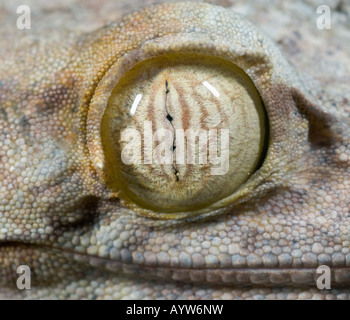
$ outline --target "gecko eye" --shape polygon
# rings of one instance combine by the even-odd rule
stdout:
[[[164,20],[163,5],[146,8],[143,12],[126,17],[119,26],[112,25],[110,29],[102,30],[96,41],[96,47],[107,49],[109,53],[98,64],[93,90],[87,90],[85,101],[89,101],[87,119],[80,122],[85,125],[87,147],[99,188],[98,193],[107,199],[120,199],[121,205],[147,217],[163,219],[180,219],[192,217],[206,217],[232,211],[234,207],[255,198],[265,196],[275,188],[282,187],[288,175],[296,169],[304,151],[308,135],[307,119],[301,110],[303,104],[308,103],[301,93],[301,80],[272,42],[254,26],[229,10],[202,3],[195,8],[189,3],[176,4],[177,14]]]
[[[101,131],[102,143],[106,161],[105,171],[106,181],[110,189],[117,191],[123,199],[155,212],[171,213],[191,211],[203,208],[232,194],[249,179],[263,159],[267,131],[264,106],[252,81],[241,69],[232,63],[223,59],[203,55],[187,54],[165,55],[138,63],[130,70],[123,75],[113,90],[102,118]]]

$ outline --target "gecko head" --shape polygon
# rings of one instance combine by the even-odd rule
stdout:
[[[1,83],[6,99],[0,117],[8,125],[1,133],[7,134],[0,149],[5,180],[0,181],[0,192],[6,191],[1,203],[1,228],[0,265],[7,282],[12,282],[12,267],[23,263],[33,266],[33,293],[46,297],[49,287],[53,296],[81,295],[85,297],[114,294],[119,298],[133,290],[154,297],[180,292],[204,292],[214,298],[213,284],[229,296],[237,287],[268,286],[309,287],[314,285],[314,270],[320,263],[337,267],[336,282],[340,285],[349,283],[348,273],[344,266],[349,256],[349,184],[348,163],[338,161],[336,150],[346,150],[349,140],[349,132],[346,120],[340,121],[327,111],[325,91],[304,82],[270,39],[246,19],[230,10],[204,3],[175,3],[148,7],[76,40],[69,37],[60,45],[45,42],[36,50],[21,50],[21,59],[14,59],[12,75],[1,69],[9,63],[0,64]],[[158,287],[170,281],[161,294]]]

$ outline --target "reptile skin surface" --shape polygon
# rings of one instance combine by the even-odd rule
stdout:
[[[270,2],[217,0],[210,3],[174,1],[153,6],[153,1],[63,1],[59,4],[32,1],[3,1],[0,5],[0,102],[0,299],[336,299],[350,299],[350,5],[345,1],[331,1],[332,30],[318,30],[316,8],[327,1]],[[188,53],[222,57],[235,63],[251,78],[265,105],[269,123],[269,140],[266,157],[259,170],[227,202],[225,207],[209,206],[198,215],[184,219],[160,219],[157,213],[146,216],[112,192],[105,178],[105,164],[100,138],[100,120],[109,96],[121,74],[135,62],[166,53]],[[32,30],[17,30],[16,6],[27,3],[31,9]],[[331,270],[331,290],[319,290],[316,285],[316,268],[327,264]],[[28,264],[32,273],[31,290],[17,290],[17,268]]]

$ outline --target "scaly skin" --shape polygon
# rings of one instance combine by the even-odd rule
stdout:
[[[264,18],[256,17],[255,22],[279,43],[281,50],[303,71],[300,75],[286,60],[275,45],[255,27],[229,10],[206,4],[192,3],[152,7],[93,32],[73,33],[69,24],[65,30],[44,29],[32,32],[2,30],[1,38],[0,89],[0,281],[2,298],[94,298],[232,299],[236,298],[299,299],[350,299],[350,269],[350,202],[349,69],[348,25],[342,12],[336,13],[337,36],[326,30],[322,40],[306,38],[317,32],[306,17],[295,18],[305,28],[291,35],[288,27],[277,29],[267,18],[277,12],[292,17],[298,5],[310,11],[315,9],[300,2],[289,11],[275,1]],[[109,94],[123,70],[121,61],[132,64],[136,56],[142,59],[160,50],[167,52],[188,51],[224,56],[238,65],[251,77],[264,101],[270,121],[270,136],[268,153],[262,167],[241,190],[231,197],[224,209],[209,208],[203,215],[187,220],[159,220],[139,215],[136,208],[126,204],[108,189],[104,176],[104,165],[99,138],[99,120]],[[321,263],[330,266],[332,271],[332,290],[318,291],[315,282],[315,270]],[[30,265],[33,275],[31,291],[18,291],[15,285],[17,265]],[[251,7],[237,4],[235,8],[253,18],[261,8],[257,0]],[[312,51],[305,43],[313,40]]]

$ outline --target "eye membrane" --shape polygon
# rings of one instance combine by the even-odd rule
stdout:
[[[243,70],[227,60],[216,57],[188,53],[164,55],[143,61],[124,74],[113,90],[102,118],[101,129],[102,144],[106,160],[106,180],[109,187],[119,193],[124,200],[155,212],[171,213],[192,211],[203,208],[234,193],[255,171],[264,158],[266,137],[268,132],[266,113],[259,94],[253,83]]]

